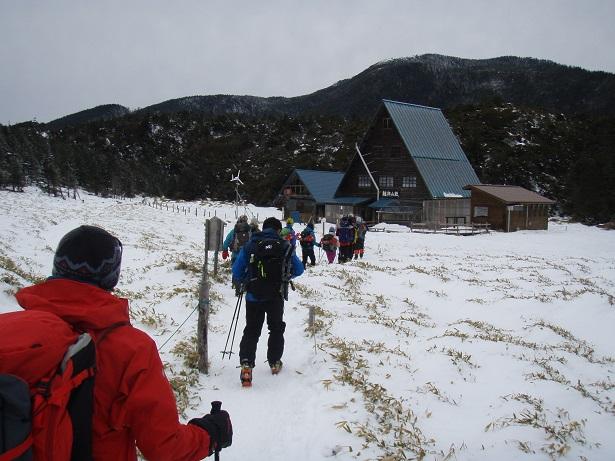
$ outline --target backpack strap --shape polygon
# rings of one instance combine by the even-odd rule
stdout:
[[[0,455],[0,461],[12,461],[19,458],[23,454],[32,447],[33,443],[33,438],[31,432],[26,439],[18,445],[1,454]]]
[[[76,375],[65,381],[58,387],[54,389],[52,395],[45,402],[45,404],[56,404],[60,402],[64,399],[67,394],[71,393],[74,389],[78,387],[86,380],[94,376],[95,372],[93,367],[88,367],[76,374]]]

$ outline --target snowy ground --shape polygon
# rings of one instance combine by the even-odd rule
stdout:
[[[209,411],[209,401],[220,400],[232,416],[235,431],[234,444],[220,455],[226,461],[252,459],[285,460],[413,459],[504,460],[525,459],[615,460],[615,233],[574,224],[551,224],[549,231],[483,234],[470,237],[378,231],[367,235],[365,259],[344,265],[317,265],[300,278],[286,306],[286,335],[285,368],[279,376],[270,375],[265,362],[266,329],[260,341],[253,389],[240,388],[236,358],[222,360],[221,356],[236,300],[230,287],[227,263],[221,264],[221,279],[213,285],[210,347],[211,373],[204,377],[184,364],[193,362],[196,313],[160,351],[186,419]],[[189,204],[192,213],[153,208],[140,201],[102,199],[83,193],[82,200],[61,200],[30,189],[23,194],[0,191],[0,312],[18,309],[13,295],[16,289],[49,275],[54,248],[62,235],[79,224],[100,225],[118,236],[124,244],[124,259],[118,294],[130,298],[133,321],[162,345],[195,308],[203,249],[203,217],[194,215],[194,205],[233,221],[235,208],[221,204]],[[310,305],[317,311],[314,332],[306,326]],[[274,209],[249,209],[263,218],[281,213]],[[238,348],[242,317],[234,350]]]

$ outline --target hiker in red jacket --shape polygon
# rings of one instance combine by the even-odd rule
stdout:
[[[136,461],[138,448],[147,460],[200,461],[217,450],[230,446],[232,439],[232,426],[228,412],[222,411],[193,419],[187,425],[179,422],[174,395],[167,379],[154,341],[145,333],[130,325],[128,301],[111,293],[119,278],[122,250],[121,242],[103,229],[92,226],[81,226],[66,234],[59,243],[54,257],[52,277],[43,283],[22,289],[15,296],[24,309],[50,312],[60,317],[78,330],[89,332],[97,343],[92,448],[94,460]]]

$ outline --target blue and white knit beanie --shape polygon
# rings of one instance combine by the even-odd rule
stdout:
[[[52,277],[64,278],[92,284],[109,291],[115,287],[119,279],[122,254],[122,244],[118,239],[103,229],[93,226],[83,225],[67,233],[60,241],[54,256]]]

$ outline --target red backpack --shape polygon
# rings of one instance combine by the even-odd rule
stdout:
[[[66,322],[54,314],[40,311],[21,311],[0,314],[0,461],[47,461],[92,460],[92,422],[95,361],[95,345],[89,334],[77,332]]]

